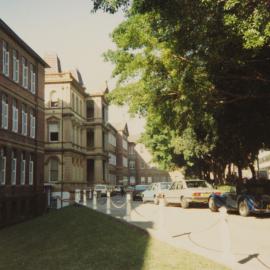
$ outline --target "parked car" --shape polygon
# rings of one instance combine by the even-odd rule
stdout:
[[[146,190],[148,187],[148,185],[136,185],[132,193],[132,197],[133,201],[138,200],[142,200],[142,192]]]
[[[107,196],[107,193],[108,189],[106,185],[100,184],[98,184],[94,186],[94,191],[96,191],[98,195],[103,196]]]
[[[126,192],[132,193],[134,191],[135,187],[133,186],[126,186],[124,189],[125,193]]]
[[[227,210],[232,211],[238,211],[240,215],[245,217],[250,215],[252,213],[270,213],[270,184],[269,180],[263,181],[257,181],[253,180],[255,181],[250,181],[245,184],[241,184],[236,186],[231,186],[229,191],[219,195],[217,194],[212,194],[209,199],[209,207],[211,211],[218,211],[219,208],[223,206],[227,208]]]
[[[159,183],[154,183],[149,186],[142,194],[142,198],[143,202],[147,202],[148,201],[156,203],[154,204],[159,204],[159,202],[160,198],[164,197],[164,192],[170,188],[171,182],[157,182]]]
[[[195,202],[196,203],[200,203],[207,204],[210,196],[212,193],[216,193],[220,194],[219,190],[215,190],[210,184],[203,180],[180,180],[182,181],[177,181],[172,183],[172,184],[168,190],[164,192],[164,197],[165,203],[166,205],[170,203],[176,203],[181,204],[182,208],[188,208],[190,204],[191,203]]]

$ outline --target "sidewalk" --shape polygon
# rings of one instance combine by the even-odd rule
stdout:
[[[215,250],[210,247],[206,237],[202,237],[205,232],[195,235],[195,232],[190,231],[178,235],[174,235],[168,232],[164,223],[164,216],[162,212],[164,208],[156,206],[152,208],[156,211],[152,211],[150,217],[140,212],[138,203],[132,203],[130,215],[126,218],[126,211],[125,198],[113,198],[110,210],[110,215],[117,218],[124,220],[134,225],[145,229],[152,236],[175,247],[181,248],[208,258],[212,260],[225,265],[234,270],[265,270],[269,268],[253,258],[257,255],[239,254],[225,254],[219,250]],[[106,198],[101,198],[97,204],[97,210],[106,214]],[[200,237],[200,244],[196,243],[193,238],[197,238]],[[88,207],[93,208],[93,204],[90,200],[87,205]]]

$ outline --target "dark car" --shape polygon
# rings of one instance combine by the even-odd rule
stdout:
[[[132,197],[133,201],[138,200],[142,201],[142,192],[146,190],[148,187],[148,185],[136,185],[135,188],[132,193]]]
[[[212,194],[209,199],[209,207],[211,211],[218,211],[219,207],[226,206],[227,210],[234,211],[238,211],[241,216],[247,216],[253,213],[270,213],[270,181],[257,181],[253,180],[243,184],[235,186],[231,186],[230,191],[226,192],[219,195],[215,194]]]

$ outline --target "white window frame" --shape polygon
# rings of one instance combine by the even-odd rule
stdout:
[[[24,158],[22,153],[21,157],[20,168],[20,183],[21,185],[25,185],[25,174],[26,164],[26,160]]]
[[[27,108],[24,106],[23,105],[22,112],[22,135],[27,136],[28,131],[27,128]]]
[[[30,88],[31,93],[34,94],[36,93],[36,74],[33,64],[30,64],[30,77],[31,81]]]
[[[18,52],[19,51],[13,50],[13,81],[18,83],[19,81],[19,59]]]
[[[123,167],[126,167],[127,169],[128,165],[128,159],[127,158],[123,156]]]
[[[50,122],[52,123],[48,123],[48,132],[49,138],[48,138],[49,140],[47,141],[52,142],[59,142],[60,138],[60,134],[59,129],[60,131],[59,124],[60,123],[54,122]],[[51,140],[51,133],[54,132],[58,132],[58,140]],[[57,131],[52,131],[50,127],[51,126],[53,125],[57,126]],[[73,131],[74,133],[74,128]]]
[[[17,133],[18,131],[18,112],[17,101],[15,100],[13,100],[12,109],[12,131]]]
[[[145,177],[141,177],[141,183],[145,183]]]
[[[1,176],[0,181],[0,185],[5,185],[6,183],[6,155],[5,157],[3,149],[1,149],[0,154],[0,162],[1,166],[0,175]]]
[[[17,179],[17,159],[13,156],[12,160],[11,161],[11,185],[16,185]]]
[[[33,113],[32,111],[30,114],[30,137],[34,139],[36,135],[36,118]]]
[[[3,41],[2,50],[3,48],[2,55],[2,73],[6,76],[8,77],[9,75],[9,53],[8,46],[7,42]]]
[[[8,97],[6,95],[2,95],[2,128],[4,129],[8,129]]]
[[[135,169],[135,160],[129,160],[129,169]]]
[[[112,165],[116,166],[116,155],[115,155],[111,153],[109,153],[109,164]]]
[[[34,161],[31,159],[30,158],[29,165],[29,185],[33,185],[34,173]]]
[[[116,139],[115,135],[114,135],[111,133],[109,133],[109,142],[112,146],[116,147]]]
[[[27,61],[23,56],[22,61],[22,86],[26,89],[28,89],[28,66]]]

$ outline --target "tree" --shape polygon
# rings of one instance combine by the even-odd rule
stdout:
[[[264,145],[270,147],[270,129],[266,124],[270,117],[269,105],[270,101],[270,57],[269,35],[270,23],[269,3],[265,1],[230,0],[226,1],[194,0],[144,0],[133,0],[132,4],[126,0],[104,1],[94,1],[94,9],[102,9],[109,12],[116,12],[120,7],[124,7],[127,17],[126,21],[119,25],[113,33],[112,37],[117,46],[117,50],[108,52],[105,58],[115,64],[114,76],[118,77],[117,87],[110,95],[110,99],[119,104],[126,102],[130,105],[131,112],[143,114],[147,119],[147,126],[144,141],[152,150],[158,161],[167,166],[171,163],[187,167],[187,171],[199,175],[209,175],[210,170],[222,178],[227,164],[234,163],[241,169],[248,166],[253,170],[252,165],[260,148]]]

